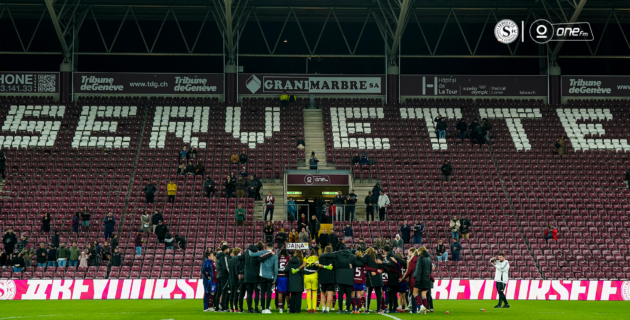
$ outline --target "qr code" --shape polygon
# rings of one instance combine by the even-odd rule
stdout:
[[[52,74],[39,74],[38,77],[38,83],[37,92],[55,92],[56,90],[56,75]]]

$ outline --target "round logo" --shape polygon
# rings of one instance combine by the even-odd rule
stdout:
[[[0,300],[13,300],[16,294],[16,289],[15,282],[12,280],[0,280]]]
[[[507,44],[511,43],[518,39],[519,33],[519,28],[517,24],[513,21],[508,19],[500,20],[496,25],[494,29],[494,33],[497,40],[502,43]]]
[[[540,44],[543,44],[551,41],[554,35],[554,28],[552,24],[548,21],[543,19],[535,20],[531,25],[529,29],[530,36],[533,41]]]
[[[626,301],[630,300],[630,281],[624,281],[621,287],[621,293],[624,300]]]
[[[311,175],[306,175],[304,178],[305,185],[306,184],[312,184],[314,180],[314,177]]]

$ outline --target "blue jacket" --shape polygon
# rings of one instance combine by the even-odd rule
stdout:
[[[344,231],[344,236],[349,237],[353,237],[353,229],[351,227],[347,227],[343,229]]]
[[[104,222],[105,227],[104,228],[104,232],[114,232],[114,228],[116,221],[114,217],[112,217],[112,221],[108,220],[108,217],[105,217]]]
[[[56,255],[57,250],[55,248],[48,250],[48,261],[56,261],[57,259],[57,253]]]
[[[183,150],[181,151],[180,152],[180,159],[182,158],[186,158],[187,156],[187,151]]]
[[[363,165],[367,165],[369,163],[368,160],[367,156],[362,156],[360,160],[360,164]]]
[[[405,228],[404,224],[400,229],[401,233],[401,238],[404,239],[410,239],[410,234],[411,228],[408,224]]]
[[[424,226],[422,223],[418,223],[413,226],[414,230],[414,237],[421,237],[423,236],[423,232],[425,227]]]
[[[239,174],[240,175],[244,177],[245,178],[247,178],[249,173],[248,174],[248,170],[242,170],[244,171],[240,171]]]
[[[450,244],[451,254],[455,254],[459,255],[462,248],[461,244],[458,242],[454,243],[452,243]]]
[[[278,273],[278,260],[277,255],[272,255],[271,257],[261,262],[260,267],[260,273],[263,278],[269,279],[273,279],[273,282],[276,282]],[[249,250],[249,255],[252,257],[257,257],[262,256],[270,252],[266,250],[262,250],[255,253]]]
[[[201,273],[203,278],[208,280],[213,281],[213,271],[212,262],[210,259],[206,259],[203,265]]]
[[[289,201],[287,202],[288,208],[288,213],[291,214],[294,219],[296,218],[297,208],[297,207],[294,201]]]

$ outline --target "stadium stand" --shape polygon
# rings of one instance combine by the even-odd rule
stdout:
[[[320,99],[315,100],[323,112],[327,162],[348,166],[355,151],[364,152],[376,163],[369,167],[354,166],[355,181],[381,184],[392,200],[388,221],[354,223],[355,238],[364,237],[368,246],[378,234],[388,238],[396,234],[402,220],[422,220],[426,227],[424,242],[429,248],[450,237],[448,222],[453,216],[468,217],[473,223],[470,240],[462,240],[462,262],[441,262],[438,271],[441,278],[493,278],[487,260],[500,249],[513,262],[511,277],[526,279],[627,279],[630,273],[628,249],[628,189],[622,176],[628,166],[627,145],[623,129],[628,121],[628,100],[573,100],[560,107],[533,100],[489,99],[408,99],[405,104],[383,106],[379,99]],[[106,263],[86,268],[27,267],[22,274],[4,268],[1,278],[25,279],[74,278],[187,278],[199,276],[203,250],[225,241],[240,248],[262,237],[262,222],[248,219],[242,229],[233,227],[233,213],[238,204],[243,204],[251,218],[255,203],[250,199],[204,198],[201,176],[177,176],[178,152],[184,144],[199,147],[198,159],[218,185],[217,195],[223,195],[222,179],[230,172],[239,170],[229,163],[230,154],[247,149],[250,171],[268,179],[280,179],[286,166],[295,165],[305,152],[295,148],[295,139],[303,133],[302,100],[281,111],[277,99],[244,98],[241,105],[229,106],[209,98],[174,98],[91,97],[61,106],[48,98],[2,97],[0,143],[8,158],[7,176],[0,199],[0,230],[14,229],[18,234],[26,234],[31,245],[50,242],[50,235],[40,232],[40,217],[48,211],[52,219],[52,230],[61,230],[61,241],[79,242],[79,246],[94,240],[104,242],[101,221],[108,212],[114,212],[124,259],[122,267],[108,267]],[[152,233],[141,255],[135,257],[134,236],[143,210],[160,210],[171,233],[183,235],[189,241],[186,250],[165,250]],[[458,118],[487,118],[493,123],[490,146],[459,142],[454,128]],[[90,228],[75,235],[70,228],[72,215],[86,205],[93,214]],[[432,119],[438,114],[448,117],[447,140],[436,140]],[[141,186],[151,180],[159,189],[154,204],[145,204]],[[451,182],[442,182],[438,166],[447,158],[455,169]],[[568,135],[566,158],[554,154],[553,142],[562,134]],[[174,178],[179,188],[174,206],[166,202],[166,184]],[[550,223],[559,228],[559,240],[546,242],[541,234]],[[275,221],[276,228],[290,229],[290,222]],[[342,225],[334,225],[335,232],[341,234]]]

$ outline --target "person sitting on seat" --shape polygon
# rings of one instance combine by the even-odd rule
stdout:
[[[317,170],[319,160],[315,157],[315,153],[313,152],[312,151],[311,158],[309,161],[309,165],[311,170]]]
[[[244,164],[248,162],[248,155],[247,155],[245,150],[243,150],[239,157],[239,160],[240,164]]]
[[[181,163],[179,167],[178,165],[177,174],[180,175],[185,175],[186,173],[186,167],[185,163]]]
[[[231,165],[232,164],[239,164],[240,160],[239,156],[235,153],[233,153],[230,158]]]
[[[205,167],[201,162],[197,162],[196,171],[195,169],[194,175],[204,175],[205,171]]]
[[[358,153],[355,153],[355,155],[352,159],[351,164],[353,165],[360,164],[361,159]]]
[[[367,156],[364,152],[361,157],[360,163],[362,166],[365,165],[369,165],[369,161]]]
[[[186,174],[189,175],[194,175],[195,172],[197,168],[196,167],[193,163],[191,160],[186,168]]]
[[[289,95],[285,92],[287,91],[283,91],[283,93],[280,97],[280,98],[281,107],[286,107],[288,105],[289,101]]]
[[[297,141],[297,148],[302,149],[306,148],[305,147],[305,142],[302,136],[299,136],[298,140]]]
[[[240,170],[239,175],[246,179],[248,177],[249,173],[245,166],[243,166],[241,172]]]

